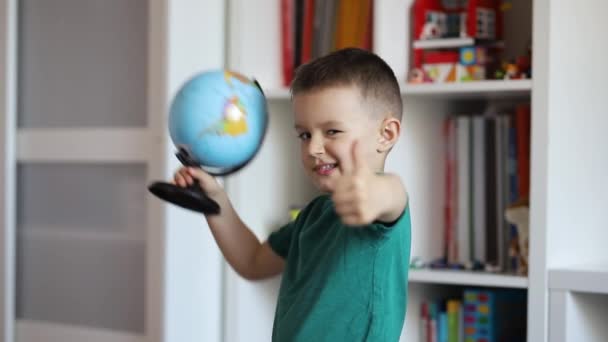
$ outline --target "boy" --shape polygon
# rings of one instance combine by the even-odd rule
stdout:
[[[272,233],[266,242],[260,243],[235,212],[223,190],[211,176],[198,169],[183,168],[175,174],[175,183],[185,187],[197,178],[208,195],[220,204],[222,214],[205,217],[224,256],[237,273],[250,280],[267,278],[283,273],[273,329],[273,341],[398,341],[404,321],[407,302],[407,279],[410,248],[410,220],[407,194],[398,176],[383,173],[386,156],[398,140],[401,127],[402,104],[398,83],[390,67],[374,53],[352,48],[338,51],[299,67],[291,87],[296,134],[301,141],[301,162],[312,182],[324,193],[306,206],[295,221]]]

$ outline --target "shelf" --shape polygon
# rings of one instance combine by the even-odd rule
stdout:
[[[494,98],[529,97],[532,89],[532,80],[497,80],[477,81],[454,83],[434,84],[430,83],[426,84],[408,84],[402,85],[402,94],[409,97],[412,96],[421,97],[428,96],[450,98],[476,98],[483,97]]]
[[[492,98],[497,98],[530,97],[532,86],[532,80],[497,80],[477,81],[454,83],[434,84],[430,83],[424,84],[401,84],[401,95],[409,97],[437,97],[457,99],[462,98],[477,98],[481,97]],[[279,88],[277,89],[265,89],[264,91],[268,100],[290,100],[290,92],[288,88]]]
[[[450,48],[456,48],[460,47],[471,46],[475,44],[475,39],[468,37],[461,38],[447,38],[437,39],[417,40],[413,42],[413,49],[427,49]]]
[[[608,266],[600,267],[591,267],[584,267],[568,269],[555,269],[549,271],[549,289],[565,290],[577,292],[583,292],[604,294],[608,294]]]
[[[264,89],[264,91],[265,95],[268,100],[286,100],[290,99],[291,94],[289,88],[280,88],[278,89]]]
[[[409,281],[412,283],[421,283],[440,284],[451,285],[476,286],[510,288],[520,288],[525,289],[529,286],[527,277],[522,276],[495,274],[468,271],[448,270],[416,270],[412,269],[409,273]]]

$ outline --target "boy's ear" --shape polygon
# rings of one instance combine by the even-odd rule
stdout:
[[[399,137],[401,128],[401,124],[399,120],[391,116],[383,120],[381,124],[380,129],[377,148],[378,153],[388,152],[396,143]]]

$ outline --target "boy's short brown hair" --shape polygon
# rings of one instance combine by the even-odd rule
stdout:
[[[398,82],[393,71],[385,61],[375,54],[369,51],[357,48],[347,48],[336,51],[312,61],[299,67],[291,84],[291,92],[292,96],[300,93],[332,86],[353,85],[359,88],[364,99],[376,101],[381,106],[383,111],[388,111],[395,117],[400,120],[402,115],[402,100]]]

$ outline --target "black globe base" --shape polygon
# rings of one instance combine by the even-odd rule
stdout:
[[[207,196],[197,182],[185,188],[170,183],[160,182],[155,182],[148,187],[150,192],[159,198],[184,208],[205,214],[220,214],[220,207],[218,203]]]

